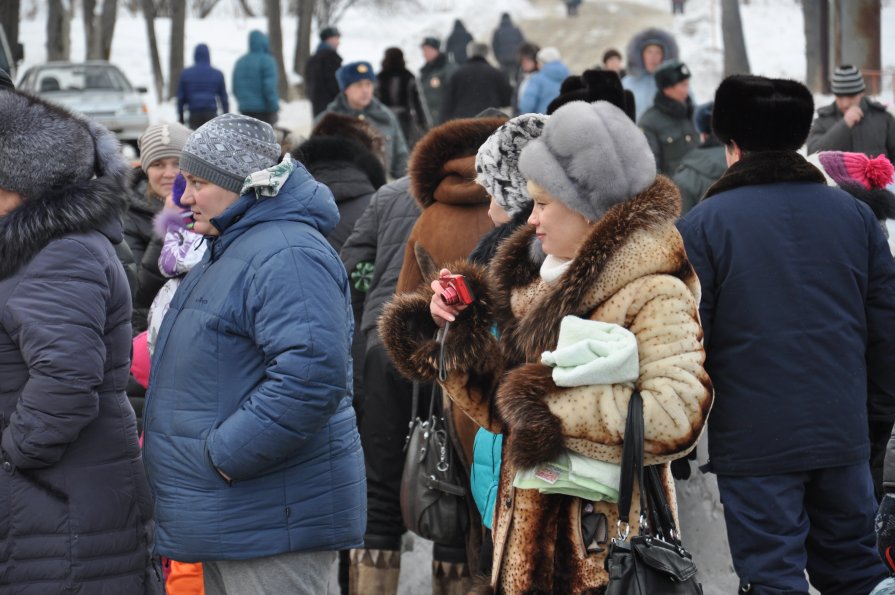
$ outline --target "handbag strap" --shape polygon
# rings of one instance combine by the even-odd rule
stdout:
[[[645,524],[646,496],[644,485],[643,455],[644,441],[644,429],[642,396],[638,390],[634,390],[630,396],[624,438],[621,462],[619,493],[617,503],[619,520],[617,525],[618,537],[623,540],[627,538],[630,531],[630,512],[635,476],[640,487],[640,505],[641,509],[640,524],[642,528]],[[626,526],[622,532],[622,526],[623,522]]]

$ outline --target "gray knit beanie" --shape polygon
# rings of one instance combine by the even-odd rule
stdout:
[[[548,117],[544,115],[531,113],[518,116],[510,120],[497,129],[478,150],[475,163],[477,175],[476,182],[483,187],[510,216],[514,216],[531,204],[532,199],[528,193],[525,179],[519,169],[519,157],[524,147],[531,141],[541,135]]]
[[[272,127],[266,123],[244,115],[227,113],[213,119],[200,127],[190,135],[182,151],[180,161],[181,170],[212,183],[232,192],[239,193],[247,176],[272,166],[278,162],[281,150]]]
[[[140,152],[141,166],[144,172],[148,170],[150,164],[157,160],[171,157],[179,158],[183,148],[192,131],[188,128],[178,123],[159,123],[148,127],[137,141]]]
[[[40,195],[49,189],[87,182],[96,177],[115,177],[123,180],[130,167],[120,153],[120,146],[114,135],[102,125],[79,114],[32,96],[12,90],[2,90],[0,94],[0,188],[21,194],[26,200]]]
[[[648,188],[656,179],[656,163],[644,134],[621,109],[605,101],[590,103],[574,101],[559,108],[549,117],[541,137],[530,142],[523,150],[520,157],[519,168],[525,178],[538,184],[554,197],[592,221],[596,221],[611,207],[626,200]]]

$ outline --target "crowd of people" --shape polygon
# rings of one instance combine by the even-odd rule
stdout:
[[[717,475],[731,557],[743,593],[870,593],[895,567],[895,299],[895,264],[884,221],[895,216],[895,118],[867,95],[860,68],[841,64],[830,79],[835,102],[816,109],[809,89],[795,81],[739,74],[723,79],[711,101],[696,105],[672,35],[651,27],[634,36],[624,56],[609,48],[598,67],[572,74],[557,48],[528,42],[506,13],[488,45],[477,42],[458,19],[446,43],[426,36],[419,78],[408,70],[401,49],[387,49],[379,72],[367,61],[342,62],[339,29],[326,26],[305,71],[315,124],[308,138],[285,150],[277,133],[277,71],[264,34],[254,30],[232,76],[237,114],[230,112],[226,84],[202,43],[177,87],[178,122],[152,124],[139,139],[139,164],[125,163],[112,132],[75,113],[19,91],[0,75],[0,485],[0,591],[207,594],[326,593],[334,564],[343,594],[396,595],[401,571],[401,494],[406,439],[416,394],[434,394],[462,472],[469,513],[463,539],[433,544],[432,593],[599,593],[613,580],[605,564],[623,517],[617,501],[629,401],[636,392],[643,401],[644,455],[669,503],[700,436],[708,433],[709,471]],[[549,489],[563,470],[572,488]],[[635,497],[629,518],[650,515]],[[461,281],[470,299],[450,299]]]

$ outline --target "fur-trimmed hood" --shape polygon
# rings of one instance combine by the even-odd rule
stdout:
[[[648,28],[635,34],[629,42],[627,49],[627,59],[628,73],[632,76],[639,76],[645,73],[642,54],[644,47],[651,44],[660,44],[664,49],[664,53],[663,60],[675,59],[679,58],[679,52],[677,43],[672,34],[664,30],[656,28]]]
[[[0,280],[16,273],[52,241],[70,234],[98,230],[108,237],[113,244],[122,241],[120,217],[126,210],[124,177],[100,177],[46,193],[42,196],[26,200],[19,207],[0,219]]]
[[[372,152],[352,140],[335,136],[316,136],[303,143],[293,151],[293,156],[302,163],[313,173],[316,166],[323,164],[343,163],[350,164],[365,175],[375,190],[382,186],[386,181],[386,175],[383,165]]]
[[[506,119],[489,117],[454,120],[434,128],[419,141],[411,154],[408,169],[411,179],[411,191],[424,209],[437,202],[453,204],[476,204],[487,203],[489,199],[484,189],[476,183],[475,157],[479,148],[497,128],[505,123]]]
[[[100,124],[35,97],[14,91],[0,92],[0,183],[0,187],[21,194],[23,203],[0,219],[0,280],[14,274],[51,241],[69,234],[100,230],[114,242],[120,241],[120,218],[126,207],[128,165],[119,152],[119,143],[112,133]],[[58,146],[64,146],[66,151],[58,152]]]
[[[540,277],[539,265],[532,260],[530,248],[534,230],[529,227],[518,230],[500,248],[492,264],[492,277],[495,283],[496,314],[507,317],[501,321],[502,338],[510,365],[528,361],[539,361],[541,352],[556,348],[561,319],[567,315],[584,317],[631,280],[649,274],[663,273],[677,276],[690,286],[697,286],[695,275],[686,257],[681,241],[673,226],[681,207],[679,191],[669,179],[660,175],[650,187],[627,201],[614,206],[596,223],[561,282],[555,285],[521,317],[512,309],[511,296],[515,291],[530,285]],[[638,254],[649,256],[631,263],[631,249],[634,242],[638,244]],[[679,245],[668,244],[676,241]]]

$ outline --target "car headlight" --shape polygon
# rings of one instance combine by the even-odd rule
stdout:
[[[136,115],[144,114],[148,112],[147,108],[145,104],[131,104],[124,106],[118,110],[117,115],[129,116]]]

